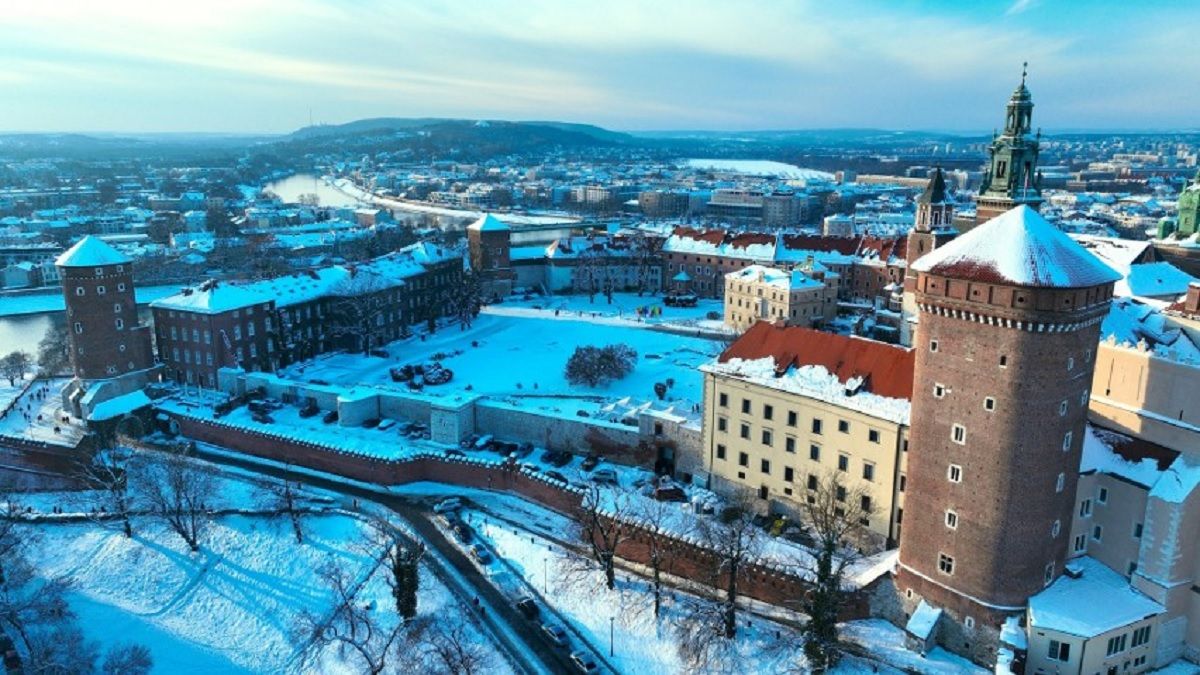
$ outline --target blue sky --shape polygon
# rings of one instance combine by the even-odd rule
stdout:
[[[310,111],[317,122],[341,122],[380,115],[586,121],[617,129],[760,129],[842,127],[987,130],[1001,123],[1003,103],[1019,79],[1021,62],[1029,60],[1036,126],[1055,128],[1200,128],[1200,62],[1195,51],[1200,2],[1085,2],[1081,0],[933,1],[683,0],[440,0],[199,0],[0,0],[0,131],[144,131],[286,132],[307,124]]]

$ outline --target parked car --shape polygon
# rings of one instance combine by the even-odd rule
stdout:
[[[311,401],[299,410],[299,416],[302,418],[309,418],[314,416],[320,412],[320,410],[315,403]]]
[[[566,451],[559,451],[550,463],[554,466],[560,468],[565,466],[573,460],[574,456],[570,453]]]
[[[533,445],[529,442],[525,442],[520,444],[516,450],[512,454],[512,456],[521,459],[526,457],[533,452]]]
[[[484,450],[489,448],[493,442],[493,436],[489,434],[485,434],[477,439],[474,444],[474,448],[478,450]]]
[[[555,644],[561,646],[565,646],[568,642],[568,637],[566,631],[561,625],[552,622],[542,623],[542,630],[549,640]]]
[[[266,424],[270,424],[274,422],[273,418],[269,415],[264,412],[253,412],[251,416],[254,421],[259,423]]]
[[[390,354],[386,350],[382,349],[371,349],[369,353],[373,356],[381,358],[389,358]]]
[[[662,485],[654,489],[653,496],[658,501],[681,502],[687,502],[687,496],[683,489],[675,485]]]
[[[584,651],[576,651],[571,654],[570,658],[572,662],[581,673],[594,673],[598,672],[598,666],[594,658]]]
[[[568,479],[562,474],[558,472],[553,470],[546,471],[546,476],[552,479],[560,481],[564,483],[569,483]]]
[[[473,558],[482,565],[489,565],[492,561],[492,557],[489,551],[482,544],[476,543],[471,548],[470,553]]]
[[[466,455],[460,450],[456,448],[452,448],[445,451],[445,455],[448,457],[465,458]]]
[[[433,509],[435,513],[444,513],[459,510],[463,504],[461,499],[457,497],[449,497],[438,502]]]
[[[592,473],[591,478],[595,482],[615,485],[619,483],[617,473],[614,469],[605,467],[598,469]]]
[[[541,457],[541,461],[549,464],[553,464],[558,457],[559,451],[553,450],[546,450]]]
[[[392,428],[396,425],[396,421],[392,419],[386,418],[380,421],[377,428],[381,431],[385,431]]]
[[[338,421],[339,417],[339,414],[337,410],[331,410],[324,415],[322,419],[325,424],[331,424]]]
[[[597,466],[600,461],[600,457],[594,454],[590,454],[585,457],[581,465],[581,469],[584,471],[591,471]]]
[[[362,427],[368,429],[375,428],[379,426],[381,420],[378,418],[368,418],[362,423]]]
[[[531,597],[527,596],[522,596],[515,604],[516,609],[526,618],[531,620],[537,618],[540,614],[540,609],[535,600]]]
[[[469,543],[473,540],[473,530],[466,523],[459,521],[453,525],[453,531],[456,538],[464,544]]]

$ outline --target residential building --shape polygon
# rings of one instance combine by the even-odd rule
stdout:
[[[809,261],[806,265],[787,271],[759,265],[753,265],[727,274],[724,298],[724,323],[740,333],[762,320],[798,326],[815,327],[836,317],[837,281],[835,275],[815,261]]]
[[[875,545],[893,544],[899,537],[904,508],[913,351],[861,338],[759,321],[713,362],[700,368],[704,375],[704,417],[702,422],[701,459],[687,463],[701,466],[696,477],[717,492],[747,495],[765,511],[800,518],[804,501],[830,476],[849,491],[862,487],[871,515],[866,524]]]

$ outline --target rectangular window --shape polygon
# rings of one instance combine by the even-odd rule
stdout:
[[[769,405],[763,405],[763,418],[766,420],[773,420],[773,406]]]
[[[1081,553],[1086,551],[1086,535],[1080,534],[1075,537],[1073,541],[1073,552],[1077,553]]]
[[[863,494],[860,498],[860,508],[863,514],[871,514],[873,507],[871,497]]]
[[[747,414],[751,413],[751,404],[750,400],[746,399],[742,399],[741,404],[741,412]]]
[[[794,411],[788,411],[787,416],[787,425],[791,427],[797,426],[798,420],[798,414]]]
[[[743,439],[750,439],[750,425],[742,423],[740,427],[740,437]]]
[[[773,443],[773,438],[772,431],[767,429],[763,429],[761,433],[761,441],[763,445],[767,446],[771,446]]]
[[[929,347],[931,352],[937,352],[939,347],[938,340],[931,340]]]
[[[1135,523],[1133,530],[1133,537],[1139,539],[1142,537],[1143,529],[1143,523]]]
[[[939,383],[935,383],[933,390],[933,394],[935,398],[942,399],[945,395],[945,386]]]
[[[846,499],[847,492],[845,487],[841,485],[837,485],[835,488],[835,497],[839,502],[844,502]]]
[[[820,461],[820,447],[817,445],[810,445],[810,460],[815,461]]]
[[[984,409],[987,411],[994,411],[996,406],[996,400],[992,397],[986,397],[984,400]]]
[[[770,474],[770,461],[766,459],[760,459],[760,469],[761,473],[766,474]]]
[[[905,492],[906,486],[906,474],[900,474],[899,478],[898,491],[902,493]]]
[[[848,471],[849,463],[849,456],[845,454],[839,454],[837,466],[839,471],[845,472]]]
[[[1132,633],[1131,646],[1133,649],[1148,643],[1150,639],[1151,627],[1147,625],[1137,629]]]
[[[1100,487],[1097,500],[1100,504],[1107,504],[1108,492],[1107,488]]]
[[[740,451],[738,461],[739,466],[745,467],[749,467],[749,458],[748,454]]]
[[[874,479],[874,474],[875,466],[868,462],[864,462],[862,475],[864,480],[873,481]]]
[[[849,433],[850,429],[850,423],[846,420],[838,420],[838,431],[841,433]]]
[[[965,444],[966,430],[964,426],[960,424],[954,424],[952,427],[952,433],[951,437],[953,442],[960,445]]]
[[[1049,646],[1048,658],[1055,661],[1066,662],[1070,660],[1070,644],[1061,642],[1055,640],[1051,640]]]
[[[818,435],[822,434],[822,420],[818,418],[813,418],[811,426],[811,433]]]
[[[818,477],[810,473],[807,478],[807,488],[810,490],[818,490]]]
[[[1063,440],[1062,449],[1064,452],[1068,452],[1070,450],[1072,442],[1073,434],[1071,431],[1065,433]]]
[[[945,513],[945,525],[950,529],[956,529],[958,522],[958,517],[956,512],[952,510],[947,510]]]
[[[880,431],[872,429],[868,433],[868,438],[869,442],[877,444],[880,443]]]
[[[727,419],[723,417],[717,417],[717,430],[720,432],[725,432],[727,429]]]
[[[949,481],[955,483],[960,483],[962,479],[962,466],[950,464],[948,468],[947,476]]]
[[[1090,499],[1084,499],[1080,504],[1079,515],[1081,518],[1085,518],[1090,517],[1092,509],[1092,503]]]
[[[725,459],[725,446],[718,443],[717,446],[717,459]]]
[[[796,439],[790,436],[785,438],[785,451],[789,453],[795,453]]]
[[[952,575],[954,567],[954,558],[943,553],[939,553],[939,560],[938,567],[940,572],[947,575]]]
[[[794,469],[790,467],[784,467],[784,481],[789,483],[794,481]]]
[[[1127,636],[1125,633],[1108,640],[1106,651],[1106,656],[1112,656],[1125,651]]]
[[[1045,567],[1044,574],[1044,585],[1048,585],[1054,580],[1055,564],[1052,562]]]
[[[1102,541],[1103,527],[1100,525],[1094,525],[1092,532],[1092,539],[1098,542]]]
[[[723,408],[729,408],[729,394],[717,394],[717,404]]]

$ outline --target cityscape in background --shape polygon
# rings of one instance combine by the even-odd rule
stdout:
[[[1093,118],[1042,128],[1069,110],[1102,111],[1122,94],[1098,67],[1089,109],[1062,77],[1075,43],[1048,64],[1006,50],[1004,78],[980,78],[994,132],[959,132],[931,112],[921,131],[853,126],[767,130],[779,111],[728,130],[633,131],[588,123],[428,116],[425,104],[396,102],[393,116],[306,125],[288,133],[0,132],[0,655],[7,673],[933,673],[1061,674],[1200,673],[1200,153],[1197,128],[1088,132]],[[998,11],[1008,22],[1076,11],[1020,1]],[[319,85],[321,67],[283,58],[261,65]],[[515,100],[557,81],[547,68],[542,81],[512,84]],[[632,103],[597,113],[596,121],[648,114]],[[7,128],[24,128],[33,103],[22,98]],[[765,76],[745,44],[747,88]],[[566,22],[559,29],[581,41],[567,62],[595,47]],[[960,20],[931,5],[928,25]],[[208,63],[183,49],[174,68]],[[1030,23],[1027,52],[1045,53]],[[636,27],[650,18],[615,8]],[[696,10],[718,21],[722,7]]]

